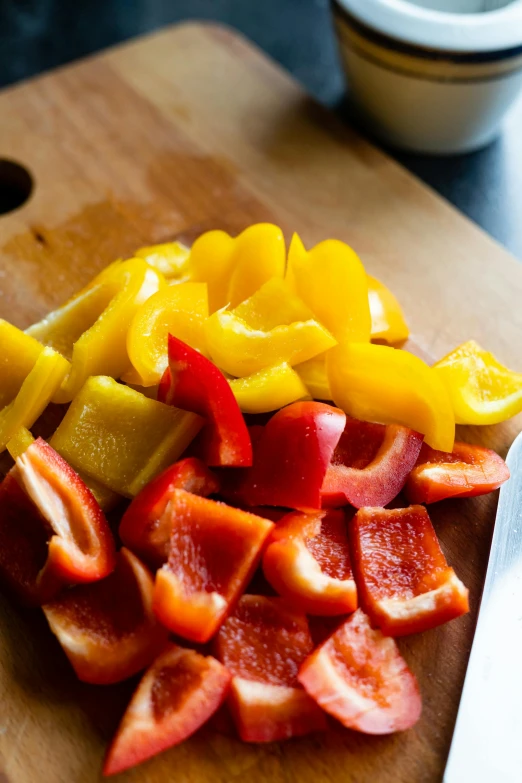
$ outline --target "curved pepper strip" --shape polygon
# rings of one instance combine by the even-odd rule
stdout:
[[[451,404],[446,388],[434,370],[426,365],[422,360],[406,351],[373,344],[352,343],[338,346],[327,353],[327,368],[329,383],[335,403],[352,417],[365,421],[375,421],[386,424],[399,424],[424,434],[426,442],[434,448],[450,452],[453,447],[455,432],[455,421]]]
[[[332,395],[330,390],[326,368],[326,354],[321,354],[295,366],[294,368],[310,393],[313,399],[327,401],[332,399]]]
[[[322,502],[324,507],[334,507],[349,504],[355,508],[385,506],[397,496],[404,486],[421,450],[423,436],[413,430],[397,425],[382,425],[359,421],[348,417],[345,428],[334,453],[322,486]]]
[[[191,281],[207,283],[208,289],[209,310],[211,314],[229,303],[228,294],[229,282],[232,268],[235,240],[224,231],[214,230],[206,232],[198,237],[192,245],[189,261],[190,267]]]
[[[165,512],[174,495],[174,490],[181,489],[193,494],[206,497],[219,491],[219,480],[200,460],[194,457],[181,460],[168,468],[144,487],[133,500],[125,512],[120,522],[119,535],[124,545],[153,567],[157,569],[167,561],[173,522],[173,515]]]
[[[283,517],[277,524],[268,541],[263,558],[263,569],[265,576],[274,589],[294,606],[307,614],[328,616],[352,613],[357,607],[357,591],[351,568],[346,523],[343,512],[338,511],[308,513],[295,512]]]
[[[284,278],[286,262],[286,253],[284,235],[279,227],[268,223],[258,223],[250,226],[235,238],[233,251],[231,275],[228,292],[228,303],[233,308],[248,298],[271,278]]]
[[[471,497],[488,493],[498,488],[510,478],[510,472],[504,460],[492,450],[481,446],[456,442],[451,453],[437,451],[423,444],[416,465],[411,472],[406,483],[406,495],[411,503],[431,503],[452,497]]]
[[[43,609],[51,630],[57,638],[80,680],[92,684],[105,685],[119,682],[132,676],[149,666],[166,645],[168,633],[156,620],[152,608],[153,579],[151,574],[132,553],[124,548],[118,553],[115,571],[104,579],[91,584],[78,586],[62,593],[53,601],[44,605]]]
[[[321,489],[327,469],[346,422],[345,414],[341,410],[319,402],[296,402],[277,412],[261,431],[254,448],[254,466],[240,477],[230,477],[227,493],[249,506],[267,505],[301,509],[321,507]]]
[[[211,466],[223,466],[246,467],[252,464],[252,448],[247,427],[229,384],[220,370],[205,357],[192,348],[170,334],[168,340],[169,362],[169,370],[162,381],[157,398],[169,404],[198,414],[206,418],[206,425],[201,435],[200,443],[204,456],[204,461]]]
[[[471,340],[459,346],[432,367],[445,385],[450,397],[457,424],[489,425],[503,422],[522,411],[522,373],[512,371],[500,364],[493,354],[480,347],[476,342]]]
[[[371,317],[371,340],[384,340],[390,344],[397,344],[405,341],[409,335],[409,330],[401,308],[394,294],[381,282],[368,274],[368,292]]]
[[[167,243],[143,247],[139,249],[135,252],[135,256],[143,259],[152,267],[162,274],[168,282],[178,284],[190,280],[190,249],[179,242],[175,241]]]
[[[143,395],[107,377],[91,377],[73,401],[51,440],[51,445],[78,471],[122,495],[133,497],[153,478],[178,459],[204,424],[200,417],[147,398]]]
[[[237,402],[242,412],[254,414],[274,411],[296,401],[310,397],[308,390],[299,376],[287,362],[264,369],[252,375],[230,381],[230,386]]]
[[[155,293],[139,308],[131,323],[127,337],[127,351],[135,372],[128,373],[121,378],[146,386],[158,385],[168,365],[168,333],[172,334],[203,354],[205,353],[204,322],[208,315],[207,285],[203,283],[186,282],[175,286],[170,286]]]
[[[329,349],[337,343],[329,332],[315,320],[298,321],[288,325],[279,325],[267,331],[251,328],[234,313],[222,310],[213,314],[205,323],[205,332],[208,351],[214,362],[223,370],[237,377],[248,376],[270,366],[283,362],[295,365]]]
[[[20,427],[30,428],[43,412],[66,377],[70,369],[70,364],[63,356],[50,348],[44,348],[40,353],[32,369],[25,379],[15,399],[0,411],[0,452],[2,452]]]
[[[437,626],[469,611],[468,591],[446,562],[426,509],[422,506],[412,506],[405,509],[360,509],[352,521],[349,530],[352,549],[352,561],[361,603],[374,625],[379,626],[386,635],[395,636],[421,632]]]
[[[121,263],[116,267],[114,273],[98,284],[83,291],[62,307],[50,314],[41,322],[26,331],[45,344],[51,344],[71,358],[71,372],[53,401],[62,403],[71,401],[90,375],[108,375],[118,379],[130,366],[126,345],[127,331],[138,307],[165,284],[163,277],[143,260],[134,258]]]
[[[181,490],[175,490],[165,513],[171,517],[171,535],[168,562],[157,572],[154,593],[154,611],[161,622],[171,631],[192,641],[205,643],[214,635],[233,605],[239,598],[252,576],[261,558],[263,544],[273,528],[273,523],[268,520],[212,500],[191,494]]]
[[[8,405],[17,395],[24,381],[34,366],[43,349],[42,344],[5,320],[0,319],[0,344],[1,348],[0,361],[0,410]]]
[[[169,645],[146,672],[132,698],[106,756],[103,771],[104,776],[116,774],[128,769],[165,750],[179,744],[193,734],[217,711],[224,701],[230,686],[231,674],[215,659],[175,645]]]
[[[408,729],[415,724],[420,716],[422,706],[419,688],[415,677],[402,657],[394,640],[386,637],[378,630],[373,630],[367,616],[359,609],[307,658],[299,672],[298,679],[308,693],[324,710],[342,723],[345,727],[368,734],[381,735]]]
[[[216,656],[233,675],[229,699],[229,704],[236,727],[242,740],[248,742],[271,742],[327,729],[324,713],[299,685],[296,675],[299,667],[314,648],[306,616],[300,612],[290,609],[283,599],[244,594],[233,612],[222,625],[215,642]]]
[[[354,251],[346,244],[337,240],[327,240],[320,243],[310,250],[306,251],[298,235],[294,234],[289,250],[286,279],[293,289],[310,308],[319,322],[328,329],[339,342],[349,341],[366,342],[370,340],[371,324],[367,278],[363,265]]]
[[[114,541],[106,520],[94,498],[80,478],[60,456],[40,437],[16,458],[15,465],[0,486],[0,574],[5,582],[24,603],[38,604],[50,599],[65,585],[96,581],[105,577],[113,570],[115,561]]]
[[[251,328],[264,331],[269,331],[277,326],[290,325],[297,322],[312,320],[314,317],[312,312],[292,290],[286,281],[280,278],[272,278],[265,283],[246,300],[233,309],[233,313]]]

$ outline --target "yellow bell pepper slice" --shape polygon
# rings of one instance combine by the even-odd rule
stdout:
[[[522,373],[511,371],[500,363],[493,354],[485,350],[474,341],[471,340],[459,346],[432,367],[448,390],[457,423],[461,424],[488,425],[503,422],[522,411]]]
[[[7,450],[12,458],[15,460],[24,453],[35,440],[30,430],[23,426],[18,428],[6,445]]]
[[[261,223],[252,225],[246,229],[235,239],[232,260],[231,275],[228,293],[228,303],[233,308],[251,296],[265,283],[272,278],[283,278],[285,273],[286,253],[284,236],[280,228],[272,224]]]
[[[326,354],[321,354],[293,367],[305,385],[313,399],[318,400],[332,400],[332,396],[329,385],[326,367]]]
[[[277,410],[295,401],[310,398],[308,390],[298,375],[287,362],[282,363],[262,370],[249,376],[232,380],[230,384],[235,397],[242,412],[255,414]]]
[[[78,473],[86,485],[90,490],[100,506],[104,511],[108,511],[114,508],[120,500],[121,496],[93,479]],[[20,427],[7,444],[7,449],[11,457],[15,460],[24,453],[35,440],[30,431],[24,427]]]
[[[190,280],[190,249],[181,243],[177,241],[140,248],[135,252],[135,256],[142,258],[151,266],[163,275],[167,281],[171,282],[180,283]]]
[[[263,285],[248,299],[240,304],[233,310],[234,314],[252,328],[267,331],[282,325],[290,325],[295,322],[313,320],[314,316],[311,311],[298,296],[294,293],[284,279],[272,278]]]
[[[137,376],[128,374],[121,376],[123,380],[147,386],[157,385],[168,365],[168,337],[169,333],[201,352],[205,353],[204,323],[208,315],[208,306],[207,285],[202,283],[187,282],[164,288],[149,298],[139,309],[133,319],[127,337],[127,351]]]
[[[25,379],[34,366],[43,348],[42,344],[5,320],[0,319],[0,409],[9,404],[17,395]]]
[[[346,343],[331,350],[327,355],[327,371],[334,402],[349,415],[362,420],[406,426],[424,434],[426,443],[435,449],[450,452],[453,448],[455,433],[455,420],[450,399],[443,383],[436,372],[419,358],[406,351],[369,343]]]
[[[336,342],[330,333],[321,325],[314,320],[301,321],[286,325],[277,326],[268,331],[252,328],[234,313],[223,310],[215,313],[205,322],[205,332],[208,350],[212,359],[219,368],[236,377],[242,377],[253,374],[269,366],[286,362],[291,365],[300,363],[332,347]]]
[[[349,341],[366,342],[370,340],[371,326],[367,277],[362,263],[354,251],[346,244],[337,240],[327,240],[320,243],[307,252],[298,235],[294,234],[289,250],[286,279],[292,288],[312,311],[316,319],[328,329],[339,342]]]
[[[383,340],[390,344],[396,344],[405,341],[409,335],[409,330],[401,308],[395,296],[385,285],[375,278],[368,274],[368,292],[371,317],[371,339],[376,340]]]
[[[198,416],[147,398],[136,391],[116,382],[111,377],[90,377],[71,404],[64,418],[49,443],[82,475],[89,477],[118,493],[130,497],[134,496],[145,483],[178,459],[201,428],[203,420]]]
[[[41,352],[32,369],[27,376],[14,400],[0,411],[0,452],[5,450],[7,444],[15,434],[20,427],[30,428],[43,412],[70,371],[70,365],[65,358],[51,348],[44,348]]]
[[[114,266],[113,272],[100,283],[83,291],[62,307],[50,314],[41,322],[29,328],[26,332],[47,345],[51,345],[71,358],[71,372],[53,401],[58,402],[69,402],[90,375],[109,375],[117,378],[130,367],[126,344],[127,332],[131,322],[140,305],[162,287],[166,285],[162,275],[151,267],[142,259],[134,258]]]
[[[196,239],[192,246],[189,261],[192,281],[207,283],[208,287],[208,296],[209,312],[212,313],[228,304],[228,290],[233,258],[233,252],[235,240],[223,231],[216,230],[206,232]]]

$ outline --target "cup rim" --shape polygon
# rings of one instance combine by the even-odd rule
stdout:
[[[491,11],[472,14],[458,14],[430,9],[416,5],[406,0],[333,0],[341,9],[364,24],[378,32],[412,45],[449,52],[461,53],[490,52],[510,50],[522,50],[522,0],[517,0],[502,8]]]

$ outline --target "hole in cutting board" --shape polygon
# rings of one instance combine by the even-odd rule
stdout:
[[[22,206],[29,198],[32,192],[34,184],[32,176],[24,166],[12,160],[0,158],[0,215],[9,213]]]

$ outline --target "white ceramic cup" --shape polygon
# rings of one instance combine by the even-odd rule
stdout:
[[[486,145],[498,134],[503,117],[522,88],[522,0],[332,0],[336,28],[352,100],[361,118],[378,137],[395,146],[412,151],[439,154],[470,152]]]

